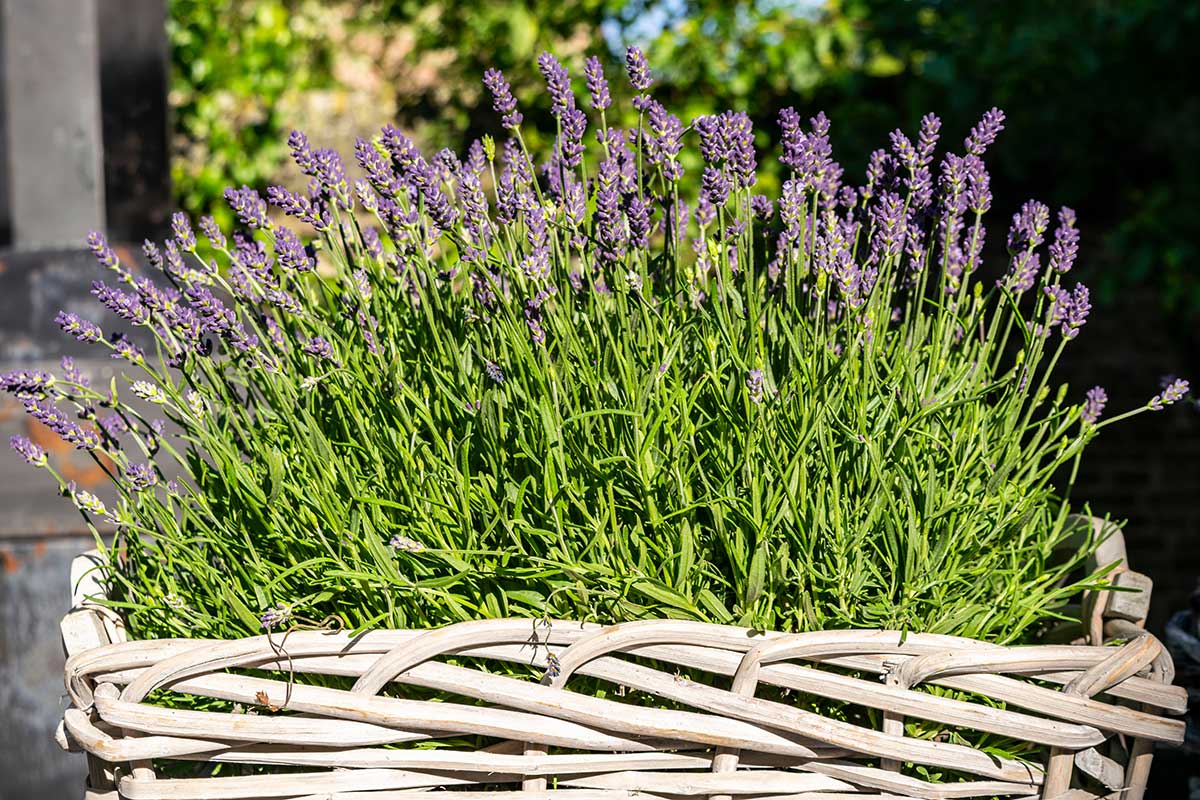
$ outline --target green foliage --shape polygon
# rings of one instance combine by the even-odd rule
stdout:
[[[171,165],[176,201],[191,213],[217,213],[226,225],[233,220],[219,199],[229,184],[261,186],[276,177],[286,154],[287,120],[282,118],[277,107],[284,95],[305,91],[329,81],[327,39],[306,21],[300,0],[170,0],[168,34],[172,53],[171,93],[176,157]]]
[[[788,630],[874,626],[946,633],[1004,642],[1025,640],[1058,615],[1083,586],[1075,575],[1091,543],[1071,545],[1064,524],[1068,509],[1050,483],[1058,468],[1074,463],[1099,428],[1065,392],[1048,386],[1066,339],[1031,333],[1047,311],[1042,290],[1022,311],[1020,291],[963,279],[940,251],[867,257],[884,229],[870,222],[853,241],[841,240],[840,216],[806,183],[784,198],[783,233],[750,214],[750,191],[741,188],[696,232],[700,258],[691,258],[669,237],[616,258],[604,254],[605,223],[597,213],[580,222],[529,186],[522,192],[550,220],[548,276],[529,273],[528,259],[537,257],[529,209],[508,223],[498,215],[484,264],[458,258],[473,241],[469,209],[443,231],[424,212],[443,190],[377,181],[377,190],[414,216],[385,216],[370,192],[364,210],[386,233],[382,252],[373,248],[364,218],[346,213],[346,184],[329,183],[319,245],[325,274],[299,271],[269,256],[287,252],[287,232],[268,223],[235,253],[215,243],[230,278],[196,257],[193,267],[168,264],[168,274],[208,323],[200,340],[147,285],[136,288],[158,343],[158,360],[131,357],[140,374],[100,392],[69,378],[55,383],[52,396],[81,410],[109,406],[135,431],[131,442],[108,441],[100,449],[117,467],[115,599],[135,636],[239,636],[291,618],[341,617],[349,627],[427,627],[480,617],[553,616],[609,622],[665,615]],[[648,161],[634,192],[671,200],[679,188]],[[844,247],[879,276],[861,286],[828,265]],[[130,392],[164,413],[182,432],[176,437],[156,435]],[[212,311],[206,284],[237,300],[229,311]],[[472,192],[464,169],[451,184],[460,201]],[[1047,269],[1040,286],[1057,288],[1060,275]],[[508,169],[525,158],[511,148]],[[967,235],[981,236],[976,216]]]

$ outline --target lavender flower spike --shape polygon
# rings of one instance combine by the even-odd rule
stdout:
[[[301,349],[305,352],[319,359],[328,360],[333,360],[333,352],[332,345],[321,336],[316,336],[301,343]]]
[[[1089,290],[1084,284],[1077,284],[1072,293],[1070,306],[1066,311],[1066,317],[1062,324],[1062,334],[1065,339],[1071,339],[1075,338],[1086,321],[1091,309]]]
[[[243,224],[252,229],[268,229],[272,227],[267,215],[267,206],[259,194],[248,186],[242,186],[241,189],[227,188],[224,193],[224,197],[238,218]]]
[[[30,465],[36,467],[44,467],[48,462],[47,456],[44,450],[39,446],[32,442],[29,438],[24,436],[15,435],[10,438],[10,447],[16,452]]]
[[[552,100],[552,115],[560,119],[566,111],[575,108],[575,99],[571,88],[569,75],[567,70],[550,52],[544,52],[537,58],[537,65],[547,83],[548,90]]]
[[[1079,231],[1076,225],[1075,211],[1067,207],[1063,207],[1058,213],[1059,227],[1055,230],[1054,241],[1049,247],[1050,259],[1049,264],[1051,271],[1063,274],[1071,269],[1078,253]]]
[[[630,84],[635,91],[643,92],[649,89],[653,84],[653,80],[650,75],[648,60],[644,52],[636,46],[629,46],[626,51],[626,68]]]
[[[969,153],[976,156],[982,156],[986,150],[995,140],[997,136],[1004,128],[1005,115],[999,108],[993,108],[985,113],[980,121],[971,131],[964,144]]]
[[[291,617],[292,613],[290,608],[282,603],[280,603],[275,606],[267,609],[260,616],[260,623],[263,629],[269,631],[286,623]]]
[[[98,342],[103,338],[102,331],[98,325],[75,314],[63,311],[59,311],[54,320],[63,331],[82,342]]]
[[[1095,386],[1087,392],[1082,416],[1082,420],[1086,423],[1094,425],[1099,419],[1107,403],[1108,399],[1106,392],[1101,386]]]
[[[593,108],[598,111],[603,111],[611,105],[611,97],[607,80],[604,76],[602,63],[597,56],[591,56],[585,63],[585,74]]]
[[[124,473],[131,491],[136,492],[141,492],[152,488],[158,484],[158,475],[152,466],[146,464],[130,463],[126,468]]]
[[[104,267],[114,271],[121,272],[120,261],[102,233],[95,231],[90,231],[87,237],[87,243],[91,252]]]
[[[746,381],[746,385],[749,393],[750,400],[756,404],[761,404],[763,397],[763,387],[764,377],[762,369],[754,369],[749,371]]]
[[[517,109],[516,100],[512,93],[510,84],[499,69],[489,69],[485,72],[483,81],[485,86],[493,94],[493,107],[496,112],[502,115],[501,121],[506,128],[516,128],[523,120],[523,115]]]
[[[1190,389],[1190,385],[1188,381],[1184,379],[1176,379],[1165,387],[1162,392],[1150,400],[1148,404],[1148,408],[1153,411],[1158,411],[1162,410],[1167,406],[1175,403],[1181,400],[1186,396]]]
[[[174,237],[180,250],[190,253],[196,252],[197,242],[190,221],[185,213],[181,212],[177,212],[172,215],[171,225]]]

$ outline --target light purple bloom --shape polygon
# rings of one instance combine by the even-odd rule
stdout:
[[[120,261],[102,233],[95,231],[90,231],[87,237],[87,243],[91,252],[104,267],[114,271],[121,272]]]
[[[247,186],[243,185],[241,189],[227,188],[224,193],[225,199],[240,221],[249,228],[269,230],[272,226],[267,215],[267,205],[256,191]]]
[[[1091,309],[1089,290],[1084,284],[1077,284],[1072,293],[1070,306],[1067,310],[1065,319],[1062,324],[1062,334],[1065,339],[1071,339],[1075,338],[1086,321]]]
[[[608,83],[604,75],[602,63],[598,57],[592,56],[585,61],[585,75],[591,99],[591,105],[595,110],[602,111],[608,108],[611,104],[611,97]]]
[[[575,108],[575,99],[571,88],[569,74],[566,68],[550,52],[543,52],[537,59],[537,65],[546,82],[552,102],[552,114],[557,118],[561,118],[565,112]]]
[[[993,108],[985,113],[979,123],[973,128],[964,143],[965,148],[971,155],[982,156],[986,150],[995,140],[997,136],[1004,128],[1005,115],[999,108]]]
[[[59,311],[54,320],[63,331],[82,342],[98,342],[104,337],[98,325],[75,314],[63,311]]]
[[[31,441],[28,437],[17,435],[10,436],[10,447],[23,459],[31,466],[40,467],[45,466],[48,460],[45,451],[39,446]]]
[[[287,142],[291,156],[303,174],[312,177],[316,175],[316,168],[311,147],[308,139],[304,133],[298,130],[291,130]]]
[[[1182,379],[1175,379],[1168,384],[1160,393],[1150,400],[1148,407],[1154,411],[1159,411],[1163,409],[1167,406],[1175,403],[1181,400],[1186,396],[1190,389],[1189,381]]]
[[[496,112],[502,115],[501,122],[507,128],[514,128],[520,125],[523,119],[522,115],[517,109],[516,99],[512,94],[510,85],[500,70],[494,69],[489,69],[485,72],[483,81],[485,86],[493,94],[493,107]]]
[[[282,603],[280,603],[276,606],[269,608],[260,615],[260,624],[263,629],[269,631],[285,624],[290,620],[292,613],[291,609]]]
[[[762,369],[753,369],[748,372],[746,380],[746,384],[751,402],[759,404],[763,401],[763,387],[764,377]]]
[[[199,221],[199,226],[202,233],[216,249],[224,250],[227,246],[227,242],[226,238],[213,217],[209,216],[202,216]]]
[[[333,360],[333,349],[331,344],[321,336],[316,336],[301,341],[301,349],[310,355],[322,360]]]
[[[184,212],[177,212],[172,215],[171,223],[174,239],[182,251],[192,253],[196,252],[197,242],[189,218]]]
[[[1049,249],[1050,256],[1049,267],[1051,271],[1061,274],[1068,272],[1072,267],[1078,253],[1079,231],[1076,225],[1075,211],[1067,207],[1062,207],[1058,213],[1059,227],[1055,230],[1054,240]]]
[[[634,107],[641,111],[645,111],[650,100],[649,95],[644,94],[653,84],[646,55],[641,49],[634,46],[629,46],[626,51],[626,69],[630,84],[635,91],[644,93],[635,97],[633,101]]]
[[[1107,403],[1108,399],[1106,392],[1101,386],[1095,386],[1087,392],[1082,417],[1083,421],[1089,424],[1095,424],[1099,419]]]

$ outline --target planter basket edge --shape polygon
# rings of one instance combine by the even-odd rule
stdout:
[[[1115,566],[1109,576],[1120,591],[1089,592],[1083,599],[1081,644],[1006,647],[951,636],[860,630],[781,634],[697,622],[649,620],[604,627],[567,621],[485,620],[431,630],[373,631],[352,640],[344,633],[301,631],[229,641],[179,640],[128,641],[119,615],[91,599],[104,595],[99,553],[84,554],[72,564],[73,608],[62,620],[66,682],[72,701],[56,736],[63,747],[88,754],[87,800],[170,798],[352,798],[388,800],[455,788],[451,800],[487,797],[517,800],[704,797],[718,800],[857,797],[1017,797],[1076,800],[1109,796],[1141,800],[1156,742],[1182,742],[1183,724],[1162,715],[1183,712],[1187,695],[1172,685],[1173,667],[1164,647],[1144,629],[1150,580],[1128,568],[1122,531],[1100,519],[1078,518],[1078,524],[1107,534],[1092,562]],[[1042,765],[1003,759],[958,743],[905,737],[905,721],[914,719],[1017,738],[1046,748]],[[871,729],[755,696],[763,685],[879,709],[882,729]],[[155,774],[153,758],[291,766],[311,772],[173,779]],[[265,708],[262,714],[230,714],[162,708],[143,701],[159,687]],[[579,674],[666,699],[672,706],[638,706],[563,690]],[[544,671],[540,684],[436,661],[446,653],[537,665]],[[447,734],[488,736],[498,743],[475,751],[380,748]],[[387,698],[378,694],[392,680],[461,695],[469,704]],[[728,691],[621,658],[629,654],[733,679]],[[902,761],[970,774],[967,783],[931,783],[900,773]],[[355,678],[349,691],[291,681],[299,671]],[[924,684],[972,694],[969,701],[921,692]],[[272,679],[227,673],[234,666],[278,672]],[[845,670],[879,674],[881,683],[850,676]],[[1003,709],[979,701],[978,695],[1004,702]],[[512,790],[473,791],[497,785],[520,787]],[[280,707],[300,714],[273,715]]]

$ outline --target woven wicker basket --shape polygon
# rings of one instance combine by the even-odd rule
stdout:
[[[126,641],[119,617],[86,599],[98,592],[95,554],[78,559],[73,572],[76,606],[62,623],[70,700],[59,734],[60,744],[89,754],[89,798],[278,798],[384,800],[453,789],[457,798],[604,800],[632,797],[758,800],[858,798],[1142,798],[1155,742],[1181,742],[1184,725],[1162,715],[1183,713],[1187,695],[1171,683],[1173,667],[1160,642],[1142,630],[1148,593],[1104,592],[1086,598],[1078,644],[1003,647],[951,636],[846,630],[789,635],[693,622],[654,620],[604,627],[565,621],[489,620],[430,630],[380,630],[352,639],[344,633],[302,631],[230,641],[172,640]],[[1041,763],[996,758],[948,737],[905,737],[906,719],[1010,737],[1040,746]],[[179,779],[156,775],[153,758],[286,767],[278,773]],[[880,710],[881,729],[824,717],[787,703],[787,691]],[[146,701],[158,689],[232,701],[258,713],[223,713],[170,709]],[[571,691],[580,675],[666,701],[658,706]],[[1148,590],[1147,580],[1124,567],[1124,543],[1117,531],[1097,555],[1100,563],[1118,562],[1116,584]],[[462,699],[436,702],[383,696],[380,691],[391,682],[451,693]],[[421,740],[463,735],[486,737],[496,743],[476,750],[421,749]],[[479,668],[488,660],[539,666],[542,679],[522,680]],[[901,771],[907,762],[970,777],[964,781],[934,784]],[[301,673],[354,679],[349,690],[308,685]],[[713,677],[704,683],[680,675],[682,669]],[[450,654],[460,657],[455,665],[438,658]],[[942,687],[964,695],[925,690]]]

